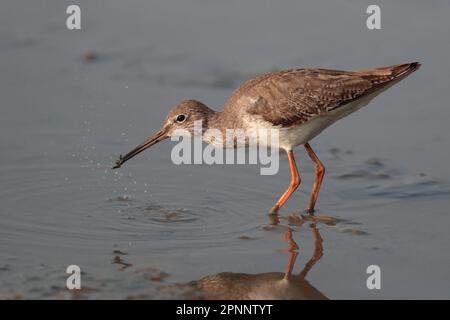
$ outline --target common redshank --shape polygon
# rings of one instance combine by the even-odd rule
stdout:
[[[293,148],[302,144],[315,165],[316,178],[313,185],[307,211],[313,213],[326,169],[308,142],[336,121],[354,112],[369,103],[375,96],[406,77],[420,67],[419,62],[414,62],[386,67],[354,71],[343,71],[315,68],[297,69],[268,73],[246,81],[233,93],[224,107],[223,111],[216,112],[197,100],[182,101],[169,111],[161,130],[157,132],[124,156],[119,158],[113,168],[119,168],[122,164],[156,143],[171,136],[178,129],[183,129],[194,135],[199,135],[208,143],[212,143],[210,139],[205,139],[203,135],[204,131],[211,128],[217,129],[225,134],[227,129],[278,129],[279,141],[278,147],[286,151],[291,172],[291,180],[287,189],[272,208],[270,213],[277,213],[299,186],[301,181],[294,156]],[[193,124],[197,121],[202,121],[202,132],[196,132]]]

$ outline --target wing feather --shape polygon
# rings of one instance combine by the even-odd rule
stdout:
[[[246,107],[246,112],[251,115],[257,115],[275,125],[286,126],[308,122],[312,117],[332,111],[369,94],[382,89],[393,82],[402,79],[419,68],[420,64],[416,63],[410,63],[387,67],[353,72],[323,69],[296,69],[267,74],[251,80],[245,83],[233,94],[228,103],[228,107],[235,105],[241,96],[252,97],[254,103]]]

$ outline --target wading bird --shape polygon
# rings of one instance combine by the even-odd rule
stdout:
[[[232,94],[222,111],[216,112],[197,100],[182,101],[171,109],[166,118],[162,129],[124,156],[120,156],[114,168],[118,168],[125,162],[156,143],[171,136],[178,129],[184,129],[194,135],[199,135],[194,130],[194,121],[202,121],[204,131],[210,128],[218,129],[225,134],[226,129],[277,129],[279,133],[279,147],[287,152],[291,173],[291,180],[287,189],[272,208],[270,213],[277,213],[298,187],[301,182],[294,156],[293,148],[303,144],[309,156],[316,165],[316,179],[313,185],[307,211],[313,213],[325,172],[325,168],[309,144],[312,139],[333,123],[366,105],[377,95],[417,70],[421,65],[417,62],[379,68],[354,71],[341,71],[315,68],[297,69],[268,73],[247,81]],[[207,138],[206,142],[211,143]]]

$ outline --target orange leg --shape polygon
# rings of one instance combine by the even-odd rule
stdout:
[[[293,152],[294,151],[290,150],[287,152],[292,178],[291,176],[291,181],[287,189],[271,210],[271,213],[277,213],[281,207],[285,204],[292,194],[298,187],[300,185],[301,181],[297,168]]]
[[[314,152],[309,143],[307,143],[304,145],[307,152],[310,157],[316,165],[316,179],[313,186],[310,199],[307,210],[309,213],[313,213],[314,211],[315,204],[317,200],[321,185],[324,177],[325,171],[325,167]]]

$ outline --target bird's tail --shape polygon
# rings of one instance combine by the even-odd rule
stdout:
[[[358,70],[357,72],[363,75],[366,74],[371,76],[383,78],[386,80],[391,80],[400,79],[405,77],[412,73],[420,68],[421,64],[418,62],[413,62],[411,63],[401,64],[378,68],[362,70]]]
[[[409,63],[391,66],[390,67],[382,68],[380,69],[386,69],[391,72],[391,75],[396,78],[404,77],[419,69],[421,65],[419,62],[411,62],[413,63]]]
[[[372,87],[363,94],[369,94],[373,92],[379,91],[380,92],[385,90],[393,85],[397,83],[412,73],[420,68],[421,64],[418,62],[413,62],[411,63],[394,65],[386,67],[361,70],[356,71],[357,75],[364,79],[369,81],[372,83]]]

